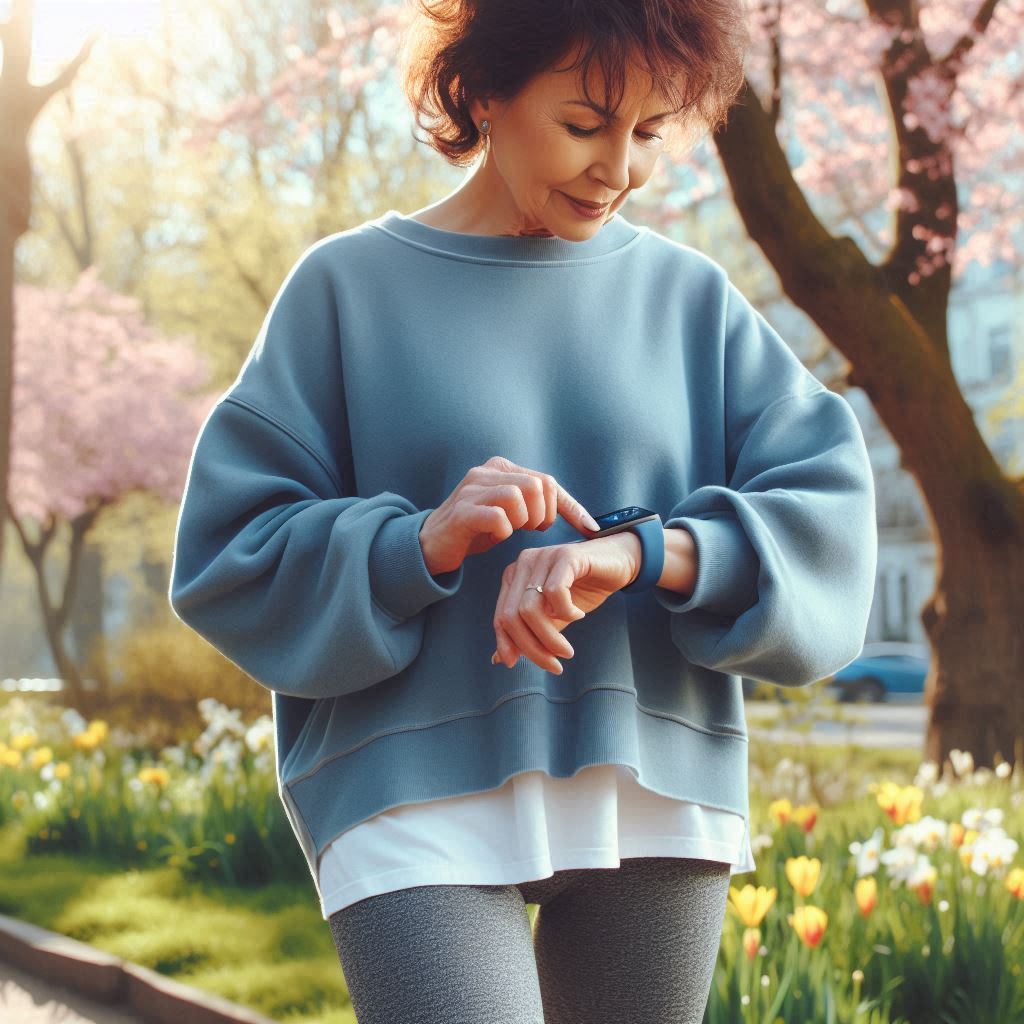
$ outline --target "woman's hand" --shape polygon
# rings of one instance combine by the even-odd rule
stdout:
[[[585,541],[525,549],[504,571],[493,623],[497,639],[496,662],[511,668],[522,654],[541,667],[560,675],[563,669],[556,657],[573,657],[573,648],[561,634],[566,626],[598,607],[612,594],[630,584],[641,568],[634,553],[638,545],[630,543],[635,534],[616,534]],[[542,586],[543,592],[526,588],[534,584]]]

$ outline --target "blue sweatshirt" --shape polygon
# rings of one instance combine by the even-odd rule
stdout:
[[[518,773],[537,769],[565,778],[592,764],[624,764],[651,791],[742,814],[749,828],[747,735],[741,676],[799,688],[836,672],[861,652],[873,593],[877,551],[874,486],[863,434],[848,402],[819,382],[708,256],[615,214],[589,239],[471,235],[434,228],[393,211],[309,246],[285,280],[234,383],[219,397],[197,435],[177,524],[168,600],[176,616],[272,693],[278,791],[315,881],[323,849],[346,829],[390,807],[492,789]],[[558,677],[523,657],[513,669],[489,662],[496,645],[492,623],[503,570],[525,547],[581,541],[581,534],[561,517],[545,532],[522,530],[451,571],[432,577],[423,560],[418,531],[469,470],[496,454],[555,477],[593,515],[634,504],[659,512],[666,529],[687,529],[695,540],[698,570],[691,595],[660,588],[614,596],[564,632],[576,653]]]

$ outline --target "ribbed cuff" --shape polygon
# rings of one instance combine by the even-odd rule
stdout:
[[[695,587],[689,598],[657,585],[653,591],[660,604],[672,612],[685,612],[699,607],[733,619],[756,602],[760,560],[738,520],[729,515],[708,519],[677,517],[665,520],[664,527],[685,527],[694,538],[698,565]]]
[[[370,548],[369,565],[371,591],[376,600],[396,618],[407,619],[417,614],[429,605],[443,598],[453,596],[462,584],[464,565],[433,577],[425,564],[419,538],[419,532],[424,521],[434,509],[425,509],[414,513],[404,514],[390,518],[378,530]]]

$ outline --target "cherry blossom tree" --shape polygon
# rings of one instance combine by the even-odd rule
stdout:
[[[13,341],[15,313],[13,298],[14,280],[14,254],[17,241],[30,227],[32,175],[28,151],[28,136],[35,121],[52,96],[68,87],[96,41],[95,35],[88,38],[74,59],[51,81],[41,85],[28,83],[33,21],[33,3],[29,0],[12,0],[9,20],[0,23],[0,49],[3,59],[0,81],[0,234],[0,566],[3,560],[5,508],[8,490],[12,409]]]
[[[187,338],[163,338],[146,324],[138,300],[113,292],[99,281],[97,267],[89,267],[69,290],[18,284],[15,295],[19,310],[15,350],[11,483],[7,512],[34,570],[45,632],[58,673],[67,683],[70,702],[82,708],[86,699],[79,670],[67,650],[64,634],[74,596],[83,543],[103,510],[134,490],[145,490],[175,504],[181,500],[194,440],[216,397],[207,391],[209,366]],[[65,523],[69,534],[63,577],[55,595],[49,586],[55,571],[46,565],[49,547]]]

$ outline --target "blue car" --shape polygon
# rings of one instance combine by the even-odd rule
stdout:
[[[866,644],[857,658],[832,676],[826,684],[827,691],[836,695],[841,702],[867,701],[871,702],[902,701],[919,703],[923,701],[924,685],[930,662],[930,651],[927,646],[913,643],[891,641]]]

